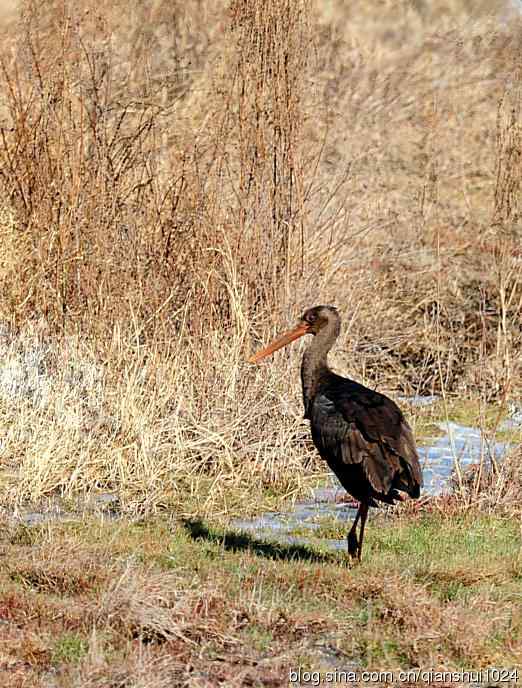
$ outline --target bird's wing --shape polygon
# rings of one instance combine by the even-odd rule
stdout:
[[[371,485],[376,492],[386,495],[393,486],[415,495],[423,481],[417,453],[412,433],[399,408],[386,397],[358,385],[355,393],[350,389],[331,389],[324,393],[318,393],[314,398],[311,417],[314,440],[321,454],[332,459],[337,464],[360,464]]]

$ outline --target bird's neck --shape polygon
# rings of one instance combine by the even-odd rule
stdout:
[[[338,335],[338,328],[326,327],[315,336],[305,351],[302,359],[301,374],[305,412],[305,418],[309,417],[310,404],[318,389],[320,383],[326,374],[330,372],[327,361],[328,353]]]

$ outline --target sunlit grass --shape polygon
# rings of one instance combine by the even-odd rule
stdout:
[[[41,648],[33,668],[51,666],[66,674],[92,661],[93,646],[103,664],[110,656],[132,664],[132,653],[146,647],[167,650],[172,641],[188,662],[198,650],[192,639],[207,650],[203,666],[210,667],[233,656],[241,663],[284,654],[290,662],[317,668],[322,665],[322,647],[328,646],[341,663],[349,661],[360,667],[407,668],[415,665],[454,667],[463,665],[513,664],[521,649],[522,577],[521,537],[518,524],[508,519],[474,513],[447,516],[425,513],[417,516],[376,519],[369,525],[363,563],[354,566],[345,555],[314,546],[286,546],[201,521],[158,518],[137,523],[88,520],[74,524],[55,524],[33,529],[30,544],[21,529],[4,529],[1,543],[8,565],[0,571],[0,609],[5,618],[19,620],[39,611],[39,628],[31,630],[32,643]],[[21,626],[20,638],[5,647],[15,655],[29,627]],[[342,527],[332,526],[321,534],[342,536]],[[495,614],[484,618],[484,612],[494,605]]]

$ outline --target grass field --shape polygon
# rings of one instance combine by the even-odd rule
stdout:
[[[92,520],[34,528],[2,528],[1,608],[3,685],[168,686],[173,685],[288,686],[290,672],[379,669],[398,672],[413,667],[476,670],[488,667],[519,668],[522,649],[522,564],[520,524],[498,516],[420,511],[413,516],[371,521],[363,564],[350,568],[344,554],[333,554],[323,549],[271,544],[201,520],[154,519],[131,523]],[[324,532],[343,537],[333,523]]]
[[[502,0],[360,0],[247,0],[123,2],[11,0],[0,7],[0,514],[0,682],[7,687],[286,686],[293,668],[304,670],[521,667],[520,491],[522,487],[520,430],[503,430],[502,421],[522,404],[522,236],[521,19],[516,3]],[[285,548],[231,532],[230,519],[286,506],[324,479],[325,467],[314,451],[302,413],[298,371],[302,345],[283,351],[258,368],[245,363],[251,353],[294,321],[306,307],[322,303],[336,305],[344,325],[330,361],[335,369],[395,398],[436,394],[438,403],[417,409],[402,402],[420,445],[440,432],[438,423],[448,419],[481,429],[488,442],[509,440],[514,446],[504,465],[457,478],[455,496],[373,516],[363,563],[356,567],[321,547]],[[77,520],[24,527],[18,515],[58,506]],[[107,493],[115,496],[116,519],[101,519],[85,506]],[[338,522],[321,523],[323,536],[343,537]]]

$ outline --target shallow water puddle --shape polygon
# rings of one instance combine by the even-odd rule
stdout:
[[[434,445],[419,448],[419,453],[423,470],[424,483],[423,494],[437,495],[448,491],[450,479],[457,463],[463,472],[471,465],[483,461],[485,467],[489,467],[492,457],[495,461],[501,459],[509,449],[509,444],[504,442],[487,443],[480,430],[460,425],[451,421],[436,424],[447,434],[434,441]]]
[[[42,525],[49,522],[74,522],[81,521],[84,517],[86,513],[96,514],[107,520],[113,520],[119,518],[119,499],[116,494],[108,493],[99,493],[83,503],[78,503],[78,508],[73,511],[67,511],[61,508],[59,504],[50,500],[48,504],[40,510],[30,509],[17,509],[14,513],[8,514],[16,523],[20,523],[28,527]]]
[[[353,501],[343,503],[337,500],[349,497],[332,474],[332,487],[324,487],[313,490],[312,500],[296,503],[292,510],[285,512],[273,512],[262,514],[252,519],[234,519],[231,523],[232,527],[287,544],[313,544],[323,543],[330,549],[346,549],[346,540],[322,539],[291,535],[297,530],[313,532],[320,528],[326,519],[330,519],[347,524],[347,528],[355,516],[357,507]]]

